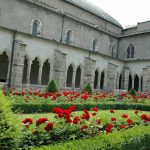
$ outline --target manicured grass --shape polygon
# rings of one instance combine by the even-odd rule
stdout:
[[[104,123],[106,123],[110,122],[110,120],[112,117],[117,119],[117,123],[118,121],[120,122],[124,119],[120,116],[123,114],[127,114],[128,115],[128,119],[129,118],[136,120],[139,118],[139,115],[143,114],[147,113],[146,114],[150,116],[150,112],[144,111],[140,111],[138,115],[135,115],[135,110],[115,110],[115,113],[113,114],[108,111],[110,110],[101,110],[97,113],[97,117]],[[51,113],[39,113],[35,114],[15,114],[21,123],[25,118],[31,118],[35,121],[39,118],[47,118],[51,121],[55,121],[55,114]],[[73,113],[72,114],[76,116],[83,114],[82,113],[84,112],[82,111],[77,111]],[[94,111],[91,111],[91,115],[93,112]]]

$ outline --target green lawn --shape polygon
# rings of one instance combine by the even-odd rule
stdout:
[[[150,112],[142,111],[137,115],[135,115],[134,110],[115,110],[115,113],[113,114],[108,111],[110,110],[100,110],[97,114],[97,118],[99,118],[103,123],[110,122],[110,118],[112,118],[112,117],[117,119],[117,123],[119,120],[119,122],[123,120],[124,119],[120,116],[123,114],[127,114],[128,115],[128,119],[129,118],[136,120],[141,116],[138,116],[145,113],[150,116]],[[22,122],[22,120],[26,119],[24,118],[29,118],[29,117],[33,119],[35,121],[39,118],[47,118],[51,121],[55,121],[55,114],[51,113],[43,113],[39,114],[39,113],[37,114],[15,114],[19,121]],[[76,116],[83,114],[82,113],[84,112],[82,111],[77,111],[73,113],[72,114]],[[91,114],[94,112],[92,111],[89,113]]]

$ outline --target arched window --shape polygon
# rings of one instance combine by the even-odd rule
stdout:
[[[98,71],[96,69],[95,73],[94,84],[94,89],[97,89],[98,81]]]
[[[66,43],[68,44],[72,44],[73,42],[73,32],[71,30],[67,30],[66,37]]]
[[[97,43],[97,39],[95,39],[93,40],[92,49],[93,51],[97,51],[98,48]]]
[[[42,72],[41,84],[43,85],[47,85],[49,81],[50,71],[50,62],[49,64],[48,60],[46,60],[43,65]]]
[[[27,73],[28,65],[28,61],[27,57],[25,57],[24,62],[23,76],[22,83],[26,84],[27,82]]]
[[[36,36],[40,36],[42,32],[42,26],[40,21],[38,20],[34,20],[32,24],[32,35]]]
[[[68,68],[67,72],[67,76],[66,85],[68,87],[72,87],[72,83],[73,75],[73,68],[71,64]]]
[[[2,52],[4,53],[0,54],[0,82],[6,82],[7,79],[8,67],[9,62],[8,57],[6,53],[7,52]]]
[[[75,85],[76,88],[79,88],[80,87],[81,77],[81,69],[79,65],[76,71]]]
[[[37,58],[35,58],[32,62],[30,76],[30,83],[33,84],[38,84],[38,80],[39,70],[39,62]]]
[[[134,58],[135,53],[135,49],[133,44],[130,44],[127,49],[127,58]]]
[[[100,89],[103,89],[104,87],[104,79],[105,75],[103,71],[101,74],[100,87]]]

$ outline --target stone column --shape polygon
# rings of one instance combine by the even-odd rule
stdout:
[[[15,41],[14,50],[14,55],[12,67],[12,72],[11,81],[11,85],[17,87],[22,87],[23,70],[24,66],[24,62],[25,52],[26,44],[21,41],[17,40]]]
[[[54,73],[53,75],[54,79],[59,87],[60,89],[64,88],[66,80],[66,54],[58,50],[55,50],[54,55],[54,64],[53,73]]]
[[[111,63],[108,63],[107,72],[107,85],[106,90],[111,91],[115,89],[116,89],[117,75],[117,67],[119,67]]]
[[[99,70],[98,75],[98,79],[97,90],[100,90],[100,84],[101,76],[101,72]]]
[[[40,62],[39,67],[38,80],[38,84],[41,85],[42,75],[43,63],[44,62]]]
[[[85,56],[84,67],[84,82],[85,86],[87,83],[91,83],[92,88],[94,84],[95,69],[96,65],[96,61],[90,58],[86,57]]]
[[[129,80],[129,68],[128,67],[124,67],[123,69],[122,80],[122,86],[124,90],[128,90]]]
[[[147,90],[147,68],[143,68],[143,92],[146,92]]]
[[[138,91],[141,92],[141,77],[139,77],[139,87]]]
[[[9,81],[10,71],[10,67],[11,63],[10,58],[9,60],[8,69],[6,82],[8,85]]]
[[[132,87],[134,90],[134,81],[135,77],[133,75],[132,77]]]
[[[30,83],[30,75],[32,62],[29,58],[28,62],[27,75],[27,85],[31,84]]]

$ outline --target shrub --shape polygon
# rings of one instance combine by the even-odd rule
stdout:
[[[149,126],[139,126],[141,127],[137,127],[126,130],[117,131],[113,133],[109,134],[99,135],[95,137],[83,140],[78,140],[71,142],[67,142],[60,145],[51,145],[39,148],[35,148],[34,150],[64,150],[68,149],[77,150],[86,150],[84,149],[93,150],[127,150],[125,149],[134,150],[146,150],[150,149],[150,144],[149,146],[150,138],[150,130]]]
[[[53,93],[58,92],[58,88],[56,82],[53,80],[51,80],[46,89],[47,92]]]
[[[136,96],[136,92],[132,87],[129,92],[129,94],[133,95],[131,96]]]
[[[87,83],[87,84],[84,88],[82,92],[86,92],[85,91],[89,93],[90,94],[92,94],[93,91],[92,90],[91,84],[89,83]]]
[[[16,120],[14,117],[13,113],[12,113],[8,102],[5,96],[2,95],[2,92],[0,92],[0,149],[3,150],[12,149],[10,150],[15,149],[16,149],[17,145],[16,142],[17,144],[19,133],[19,131],[16,125],[17,123],[13,121]]]

